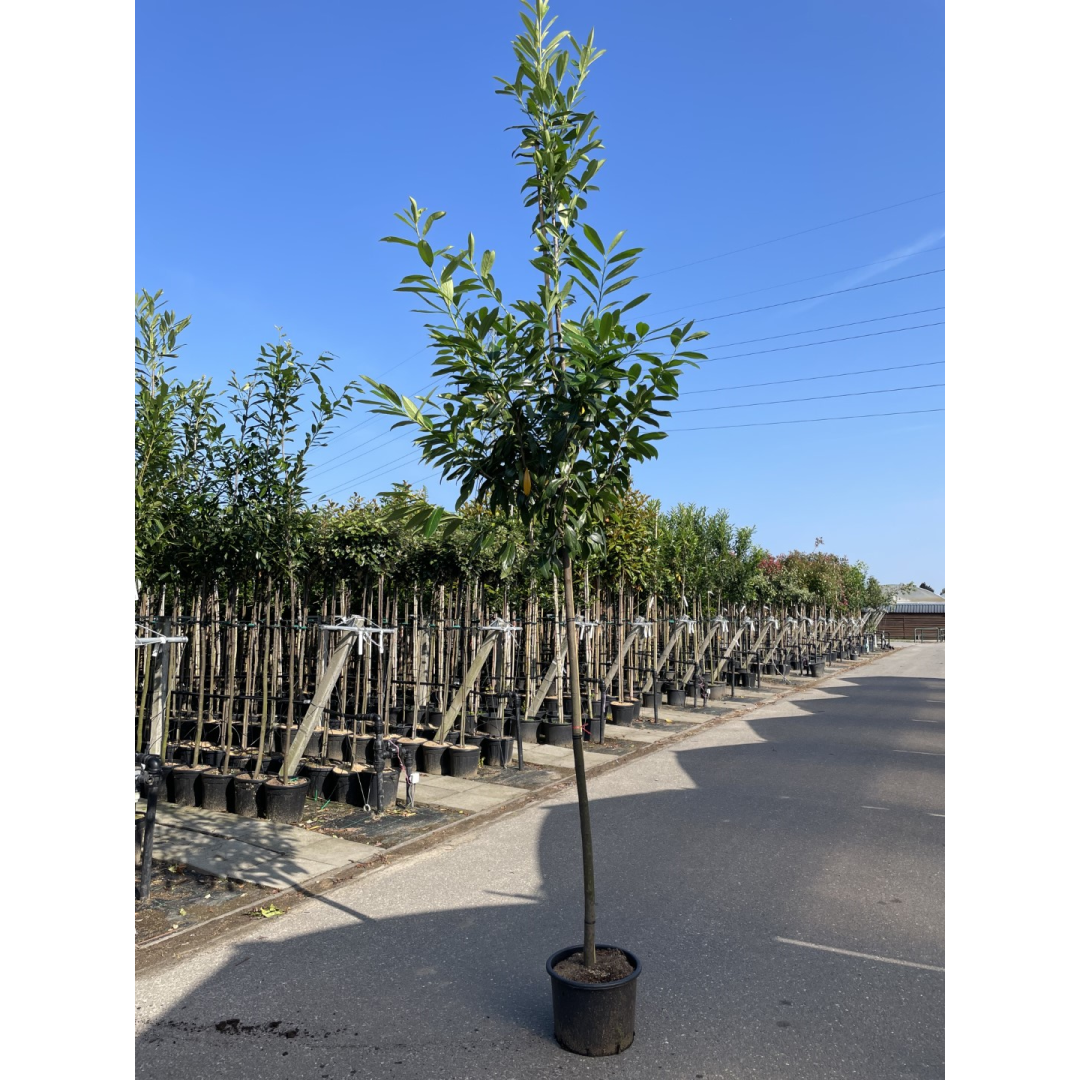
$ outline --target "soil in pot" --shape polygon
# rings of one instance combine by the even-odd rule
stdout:
[[[440,775],[444,772],[443,765],[444,757],[448,748],[447,744],[427,740],[421,746],[418,753],[418,763],[419,771],[430,774]]]
[[[572,724],[564,722],[560,723],[550,720],[540,721],[538,732],[538,741],[551,745],[562,746],[572,746]]]
[[[630,725],[634,718],[635,705],[633,702],[613,701],[610,704],[611,719],[613,724]]]
[[[447,748],[443,758],[444,774],[455,777],[469,777],[475,775],[479,766],[480,750],[478,746],[464,746],[452,745]]]
[[[233,778],[233,793],[235,813],[240,817],[256,818],[264,807],[260,793],[261,789],[267,778],[265,774],[261,775],[251,775],[240,773]]]
[[[216,770],[203,772],[198,786],[201,790],[201,800],[200,804],[204,809],[227,813],[231,808],[231,790],[234,778],[231,773],[222,773]]]
[[[275,822],[289,824],[297,824],[301,819],[309,787],[307,778],[295,778],[283,781],[275,777],[265,782],[262,789],[265,801],[265,818]]]
[[[491,736],[483,733],[476,733],[474,734],[465,734],[465,746],[473,746],[478,748],[482,747],[485,740]]]
[[[202,774],[209,770],[209,766],[203,765],[194,766],[186,765],[177,765],[173,770],[172,776],[173,794],[173,801],[176,805],[193,807],[197,805],[197,783]]]
[[[636,983],[642,967],[633,953],[605,945],[597,945],[597,964],[589,970],[581,964],[581,947],[560,950],[547,960],[547,970],[551,980],[555,1038],[563,1048],[586,1056],[606,1056],[620,1053],[632,1044],[635,1032],[636,1006]]]

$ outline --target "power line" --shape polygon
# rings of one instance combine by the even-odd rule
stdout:
[[[901,255],[880,260],[869,263],[825,273],[813,275],[781,283],[704,300],[653,311],[650,309],[649,314],[656,315],[702,306],[720,301],[759,293],[806,282],[821,279],[885,264],[902,261],[922,255],[944,250],[945,245],[943,244],[907,255]]]
[[[820,380],[852,376],[864,374],[901,370],[931,366],[943,365],[945,361],[938,361],[901,365],[831,374],[827,374],[747,384],[741,384],[697,390],[683,391],[679,398],[692,394],[711,393],[729,390],[733,390]]]
[[[752,339],[748,339],[707,347],[711,349],[724,348],[806,334],[859,325],[944,310],[944,305],[935,307],[915,310],[906,312],[860,320],[810,329],[783,333]]]
[[[862,290],[892,283],[943,273],[945,268],[941,268],[933,270],[884,280],[851,287],[761,306],[698,319],[694,322],[712,321],[743,314],[750,313],[845,293]]]
[[[695,362],[698,364],[761,355],[810,347],[820,345],[898,333],[918,329],[944,325],[944,320],[934,322],[871,332],[803,343],[775,347],[768,349],[705,358]]]
[[[324,493],[323,497],[327,497],[351,486],[376,477],[403,462],[413,456],[413,449],[409,452],[366,473],[354,477],[347,481]]]
[[[865,418],[910,415],[944,412],[944,407],[940,408],[903,411],[815,418],[726,425],[712,425],[700,427],[673,429],[668,433],[705,431],[766,426],[776,426],[794,424],[812,423]]]
[[[778,399],[767,401],[700,407],[687,409],[673,410],[673,416],[691,412],[723,410],[791,403],[874,395],[915,390],[928,388],[943,387],[945,383],[939,383],[893,388],[871,390],[785,399]]]
[[[639,279],[663,274],[722,258],[814,232],[907,205],[922,201],[943,194],[943,190],[888,205],[840,219],[755,243],[690,262],[656,271],[643,275],[639,275]]]

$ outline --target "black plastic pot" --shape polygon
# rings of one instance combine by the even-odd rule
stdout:
[[[673,688],[668,690],[667,695],[667,705],[676,707],[685,706],[686,694],[685,689]]]
[[[427,741],[421,745],[418,755],[418,765],[421,772],[438,775],[444,773],[443,764],[445,755],[448,748],[445,744],[432,741]]]
[[[316,800],[325,801],[329,796],[327,784],[330,777],[333,772],[333,765],[304,765],[303,774],[308,779],[308,796]]]
[[[486,739],[491,736],[483,733],[466,733],[464,741],[466,746],[481,747]]]
[[[326,759],[330,761],[343,761],[345,757],[344,752],[344,744],[347,733],[343,731],[331,731],[328,735],[328,741]]]
[[[544,720],[539,723],[538,736],[538,741],[549,745],[572,746],[572,725],[568,723],[560,723],[550,720]]]
[[[456,777],[467,777],[475,775],[479,764],[480,754],[480,748],[475,746],[462,746],[453,745],[448,747],[443,758],[443,770],[445,775]]]
[[[265,801],[265,815],[267,819],[278,823],[297,824],[301,820],[308,791],[308,783],[304,782],[283,785],[280,781],[272,780],[265,783],[262,790]]]
[[[361,806],[366,806],[372,810],[376,809],[376,780],[378,776],[373,766],[362,766],[358,768],[354,766],[350,780],[349,801]],[[382,779],[383,810],[395,806],[398,770],[384,769],[381,775]]]
[[[489,736],[484,739],[481,749],[481,756],[484,764],[490,766],[505,767],[511,760],[515,741],[509,737],[499,736]]]
[[[634,718],[635,708],[635,702],[621,702],[613,701],[610,703],[611,723],[619,725],[627,725],[631,724]]]
[[[482,717],[478,723],[478,728],[481,733],[491,736],[499,736],[503,733],[504,721],[500,720],[496,717]]]
[[[201,791],[201,805],[204,809],[222,812],[227,812],[230,808],[229,804],[234,777],[228,773],[209,771],[202,774],[199,784]]]
[[[598,717],[594,716],[592,720],[583,722],[583,736],[584,740],[594,743],[602,743],[604,738],[606,722],[604,717]]]
[[[652,708],[654,703],[654,694],[653,690],[648,692],[643,692],[641,696],[641,705],[647,708]]]
[[[610,1056],[626,1050],[635,1039],[636,983],[642,967],[636,956],[627,950],[620,949],[635,970],[623,979],[607,983],[580,983],[563,978],[553,970],[557,964],[582,948],[575,946],[555,952],[547,961],[547,972],[551,980],[555,1038],[564,1049],[586,1056]],[[598,949],[619,948],[614,946],[597,945]]]
[[[352,763],[373,763],[373,736],[369,735],[350,736],[351,754]]]
[[[521,719],[519,721],[522,743],[537,743],[537,732],[540,721]],[[513,731],[513,723],[508,724],[508,730]]]
[[[636,695],[633,699],[633,720],[636,721],[640,720],[640,715],[642,704],[640,695]]]
[[[177,766],[191,766],[194,754],[194,747],[190,745],[178,745],[173,748],[173,760]]]
[[[265,780],[265,776],[253,776],[242,774],[233,777],[233,792],[235,813],[239,816],[249,818],[255,818],[259,816],[261,799],[260,790]]]
[[[325,789],[334,801],[344,803],[349,803],[353,783],[351,770],[339,767],[334,769],[327,779]]]
[[[197,806],[197,783],[203,772],[208,771],[208,766],[202,765],[195,766],[185,765],[177,765],[172,772],[173,801],[176,805],[192,807]]]
[[[552,719],[557,718],[558,714],[558,699],[552,695],[544,699],[542,707],[543,714]]]

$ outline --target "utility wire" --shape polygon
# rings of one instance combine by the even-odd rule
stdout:
[[[734,390],[795,383],[807,381],[814,381],[873,373],[901,370],[931,366],[943,365],[946,361],[924,362],[871,369],[864,369],[856,371],[831,374],[826,374],[747,384],[740,384],[697,390],[683,391],[679,398],[692,394],[711,393],[730,390]]]
[[[672,415],[678,415],[693,412],[723,410],[791,403],[883,394],[945,386],[943,382],[938,383],[892,388],[803,397],[746,403],[732,404],[673,410]]]
[[[872,267],[902,261],[922,255],[944,250],[945,245],[943,244],[908,255],[901,255],[834,271],[800,278],[785,282],[730,294],[706,300],[693,302],[655,311],[649,310],[649,315],[656,315],[698,307],[730,299],[756,294],[810,281],[818,280]]]
[[[864,324],[944,310],[944,305],[935,307],[860,320],[810,329],[790,332],[751,339],[747,339],[708,347],[710,349],[724,348],[765,341],[775,340],[786,337],[818,332]]]
[[[701,427],[672,429],[667,433],[705,431],[766,426],[776,426],[793,424],[814,423],[865,418],[910,415],[944,412],[944,407],[939,408],[878,413],[814,418],[806,419],[760,422],[726,425],[712,425]]]
[[[695,362],[698,364],[761,355],[810,347],[820,345],[898,333],[911,330],[944,325],[944,320],[929,323],[889,329],[803,343],[799,343],[748,352],[710,357]]]
[[[354,477],[347,481],[324,493],[323,497],[327,497],[366,480],[371,479],[396,466],[413,456],[414,451],[410,450],[409,452],[389,462],[385,463],[366,473]]]
[[[933,270],[879,281],[804,297],[718,315],[705,317],[693,321],[697,322],[712,321],[743,314],[755,312],[807,301],[866,289],[897,282],[943,273],[945,268],[940,268]]]
[[[853,215],[833,221],[762,241],[682,264],[638,276],[642,278],[656,276],[726,257],[818,231],[841,224],[870,216],[903,206],[908,205],[944,194],[943,190],[924,195]]]

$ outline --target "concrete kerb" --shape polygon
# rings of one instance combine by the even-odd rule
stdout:
[[[480,810],[459,820],[447,823],[381,851],[364,862],[352,863],[323,872],[262,899],[265,904],[306,898],[317,899],[338,886],[439,845],[447,840],[524,810],[576,784],[572,775],[523,793],[521,798]],[[752,702],[744,702],[741,707],[707,717],[692,726],[636,747],[624,754],[610,757],[587,770],[590,777],[598,776],[680,743],[703,731],[744,716],[758,709],[877,661],[898,654],[894,651],[870,653],[856,661],[844,661],[844,666],[815,679],[807,679]],[[246,911],[233,911],[212,917],[200,923],[136,946],[136,974],[143,972],[241,931],[248,924]],[[176,944],[192,946],[181,953],[167,954]]]

